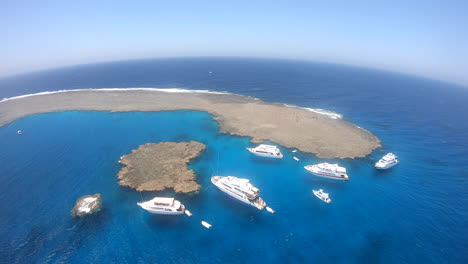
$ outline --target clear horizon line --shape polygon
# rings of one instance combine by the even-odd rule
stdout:
[[[66,68],[71,68],[83,66],[125,62],[151,60],[176,59],[200,59],[205,58],[214,59],[218,58],[237,59],[249,59],[278,60],[293,61],[315,63],[331,64],[334,65],[355,68],[359,68],[374,71],[387,72],[385,73],[397,74],[420,79],[434,81],[456,86],[459,86],[463,88],[468,88],[468,82],[452,80],[430,76],[420,73],[396,70],[385,67],[372,66],[356,63],[351,63],[340,61],[331,60],[313,59],[294,58],[269,56],[246,56],[224,55],[194,55],[190,56],[164,56],[146,57],[126,58],[111,60],[101,60],[79,63],[65,64],[56,66],[40,68],[14,73],[6,74],[4,75],[0,74],[0,81],[5,79],[16,78],[27,75],[41,73],[50,72]]]

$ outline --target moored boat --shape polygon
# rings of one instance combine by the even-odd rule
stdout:
[[[321,164],[309,165],[305,166],[304,168],[309,172],[314,175],[321,177],[332,179],[341,180],[349,180],[349,177],[346,172],[346,168],[338,166],[338,164],[320,163]]]
[[[254,148],[247,148],[248,151],[257,156],[271,158],[275,158],[279,159],[283,158],[283,155],[277,146],[262,144]]]
[[[265,208],[266,204],[259,195],[260,190],[251,184],[248,179],[239,178],[232,176],[213,176],[210,181],[220,190],[231,197],[237,200],[261,210]]]
[[[394,166],[399,163],[398,157],[392,153],[389,153],[384,156],[376,163],[375,164],[375,168],[381,170],[388,169]]]
[[[209,229],[213,226],[212,225],[205,221],[201,221],[201,223],[205,228]]]
[[[330,200],[328,193],[326,193],[321,189],[317,190],[312,190],[313,194],[317,197],[323,201],[327,203],[330,203],[331,202],[331,198]]]
[[[137,203],[138,205],[147,211],[154,214],[173,215],[179,215],[184,214],[185,208],[185,207],[180,201],[173,199],[175,198],[161,197],[156,197],[151,200],[145,202],[139,203]]]

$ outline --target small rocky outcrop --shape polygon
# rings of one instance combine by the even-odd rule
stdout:
[[[121,157],[119,161],[124,166],[117,175],[120,186],[127,186],[138,191],[160,191],[171,187],[175,192],[188,193],[195,192],[200,189],[200,185],[195,182],[195,173],[186,166],[190,160],[198,156],[205,149],[205,145],[199,142],[194,141],[177,143],[173,142],[153,143],[148,143],[140,146],[129,154]]]
[[[79,198],[75,203],[75,205],[71,211],[71,215],[74,217],[81,217],[99,212],[100,211],[102,207],[102,203],[101,194],[97,193],[99,194],[90,195],[86,195]]]

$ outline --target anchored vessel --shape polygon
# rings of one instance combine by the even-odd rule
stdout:
[[[217,188],[225,193],[230,196],[244,203],[252,206],[260,210],[262,210],[266,205],[259,195],[260,190],[251,184],[248,179],[239,178],[232,176],[212,176],[211,181]]]
[[[392,153],[388,153],[379,160],[375,165],[376,168],[381,170],[386,169],[388,169],[394,166],[399,163],[398,157]]]
[[[330,203],[331,202],[331,198],[330,200],[328,193],[326,193],[321,189],[317,190],[314,190],[312,191],[314,195],[323,201],[327,203]]]
[[[261,144],[261,145],[258,146],[254,148],[247,148],[248,151],[258,156],[272,158],[279,158],[279,159],[283,158],[283,154],[282,154],[277,146]]]
[[[185,208],[183,204],[179,201],[174,199],[175,198],[160,197],[156,197],[151,200],[137,204],[144,209],[149,212],[155,214],[173,215],[177,215],[184,214]]]
[[[201,221],[201,224],[208,229],[209,229],[213,226],[212,225],[205,221]]]
[[[349,180],[349,176],[346,173],[346,169],[343,167],[338,166],[338,164],[320,163],[321,164],[312,165],[308,165],[304,167],[304,168],[312,174],[317,176],[331,179],[342,180]]]

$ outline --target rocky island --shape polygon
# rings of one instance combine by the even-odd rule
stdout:
[[[205,145],[199,142],[194,141],[177,143],[173,142],[153,143],[148,143],[140,146],[129,154],[121,157],[119,162],[124,166],[118,174],[119,184],[123,186],[127,186],[138,191],[160,191],[171,187],[175,192],[190,193],[200,190],[200,185],[196,183],[194,172],[186,167],[190,160],[196,157],[205,149]]]
[[[71,215],[74,217],[81,217],[99,212],[101,210],[102,206],[102,201],[101,196],[98,192],[98,194],[90,195],[86,195],[81,197],[76,201],[74,206],[72,210],[71,211]]]
[[[18,118],[32,114],[66,110],[125,111],[197,110],[211,113],[220,126],[220,132],[251,137],[254,142],[269,140],[290,148],[295,148],[304,152],[313,153],[322,158],[349,158],[364,157],[380,146],[380,140],[368,131],[344,120],[332,118],[312,109],[275,103],[268,103],[255,98],[226,93],[169,89],[134,88],[136,89],[84,89],[47,92],[4,99],[0,102],[0,127]]]

